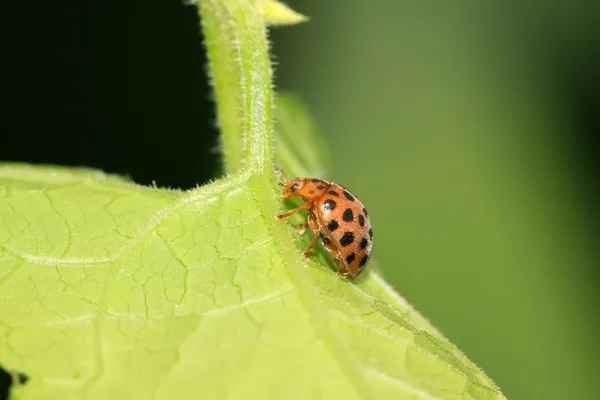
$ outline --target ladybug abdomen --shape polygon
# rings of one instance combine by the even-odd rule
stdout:
[[[358,198],[340,185],[332,184],[319,200],[315,202],[316,216],[321,227],[323,236],[327,237],[338,252],[335,256],[339,258],[354,276],[367,264],[372,252],[373,235],[370,221],[366,210]]]

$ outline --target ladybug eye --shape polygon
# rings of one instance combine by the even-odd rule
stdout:
[[[291,191],[293,192],[297,190],[298,188],[298,184],[296,183],[294,183],[290,188]]]

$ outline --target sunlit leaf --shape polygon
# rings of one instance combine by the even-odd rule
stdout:
[[[286,252],[279,243],[290,240],[287,229],[271,229],[276,222],[245,174],[185,193],[124,184],[121,180],[90,179],[77,174],[20,166],[4,166],[2,170],[0,285],[0,359],[5,367],[25,373],[31,380],[20,389],[27,398],[66,398],[82,392],[92,398],[107,398],[115,393],[128,398],[182,398],[201,391],[204,397],[310,398],[317,387],[323,397],[416,396],[425,393],[442,398],[494,398],[499,396],[490,381],[414,312],[377,274],[367,274],[354,283],[338,277],[332,268],[312,263],[304,264],[299,254]]]

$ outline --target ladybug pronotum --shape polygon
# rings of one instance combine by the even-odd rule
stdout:
[[[336,260],[338,267],[338,273],[343,276],[356,277],[366,266],[372,253],[373,241],[373,234],[371,224],[366,209],[357,197],[341,185],[316,178],[297,178],[280,184],[283,188],[283,192],[280,198],[285,199],[295,196],[301,197],[304,201],[302,205],[275,217],[280,220],[288,217],[303,209],[308,209],[307,221],[297,228],[301,235],[308,225],[315,235],[303,254],[306,258],[320,237],[326,249],[332,253]]]

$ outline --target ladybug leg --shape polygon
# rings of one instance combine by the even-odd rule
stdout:
[[[312,207],[312,202],[308,201],[305,201],[300,207],[290,210],[280,215],[277,215],[276,218],[280,220],[283,219],[287,218],[292,215],[299,211],[304,209],[308,209]]]
[[[312,240],[304,252],[303,255],[305,258],[308,258],[311,250],[316,244],[319,239],[319,235],[315,235],[314,239]]]
[[[354,277],[355,275],[346,267],[342,261],[338,260],[337,259],[338,269],[338,273],[343,277],[347,276],[351,276]]]
[[[304,252],[303,255],[308,258],[309,254],[311,250],[316,244],[320,237],[318,225],[311,211],[308,216],[307,220],[304,226],[305,228],[308,224],[315,235],[315,236],[307,248]]]
[[[338,249],[325,237],[323,237],[323,243],[327,250],[329,250],[333,255],[338,268],[338,273],[342,276],[355,276],[348,268],[346,264],[342,259]]]
[[[297,229],[299,234],[302,235],[305,233],[306,229],[307,228],[309,223],[308,224],[308,219],[307,217],[307,221],[304,223],[298,226]]]
[[[342,257],[339,253],[339,251],[332,245],[334,244],[329,243],[329,245],[326,245],[330,250],[334,256],[338,269],[338,273],[342,276],[344,277],[349,275],[353,276],[353,275],[346,264],[341,258]]]
[[[317,229],[316,227],[316,222],[313,214],[311,209],[308,214],[305,222],[297,227],[298,233],[302,236],[305,232],[307,227],[310,225],[311,229],[314,232],[318,232],[314,230]]]

